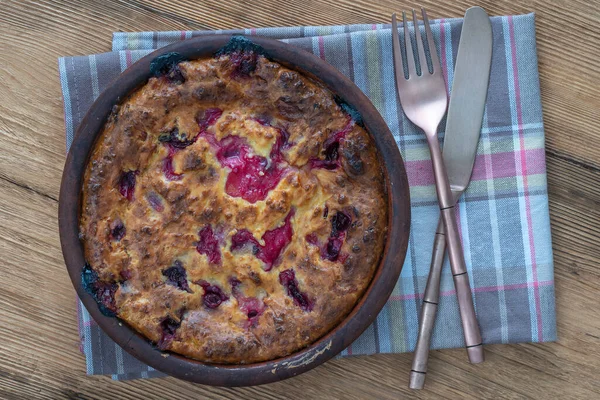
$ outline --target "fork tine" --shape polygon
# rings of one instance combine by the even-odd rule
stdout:
[[[412,45],[410,37],[410,33],[407,22],[405,12],[402,12],[403,20],[404,34],[406,53],[407,54],[408,74],[409,79],[412,77],[416,76],[416,68]]]
[[[428,68],[427,61],[425,55],[422,39],[415,10],[413,8],[412,12],[415,35],[415,38],[417,45],[421,73],[423,76],[426,70],[428,73]]]
[[[405,79],[403,63],[401,50],[399,37],[397,23],[397,17],[394,12],[392,15],[392,46],[395,71],[397,81],[400,79]]]
[[[421,8],[424,23],[425,27],[430,56],[431,58],[433,74],[439,73],[441,69],[441,64],[438,57],[436,48],[429,22],[425,9]]]

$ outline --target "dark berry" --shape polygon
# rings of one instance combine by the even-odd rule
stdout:
[[[286,286],[288,285],[295,280],[295,273],[292,269],[288,269],[288,270],[281,271],[279,275],[279,280],[282,285]]]
[[[229,298],[222,290],[221,288],[215,285],[212,285],[206,281],[202,280],[197,283],[204,289],[203,301],[204,305],[208,308],[213,309],[217,308],[222,302],[228,300]]]
[[[209,292],[204,295],[204,303],[207,307],[212,309],[217,307],[221,304],[222,300],[220,295],[217,293]]]
[[[161,143],[165,143],[174,148],[181,149],[189,146],[196,141],[197,137],[192,137],[180,132],[178,127],[174,127],[170,132],[161,134],[158,139]]]
[[[150,64],[150,70],[153,75],[157,77],[163,76],[170,82],[178,84],[183,83],[185,79],[178,65],[184,59],[180,53],[172,52],[156,57]]]
[[[82,284],[85,290],[91,295],[98,304],[99,309],[105,316],[112,317],[116,315],[116,306],[114,296],[118,286],[114,283],[101,281],[96,271],[92,269],[90,265],[86,263],[82,271]]]
[[[229,280],[229,284],[231,285],[231,289],[233,296],[237,298],[237,297],[241,295],[240,289],[239,286],[241,285],[241,281],[238,279],[234,277],[230,277]]]
[[[337,261],[340,254],[341,248],[344,242],[340,239],[335,237],[330,237],[328,240],[324,250],[324,254],[322,254],[322,258],[332,261]]]
[[[340,144],[345,138],[347,134],[352,128],[353,124],[351,119],[343,129],[332,134],[327,138],[323,144],[325,159],[311,159],[310,164],[311,168],[320,168],[330,170],[338,168],[340,164],[339,161],[339,150]]]
[[[259,244],[252,234],[252,233],[247,230],[240,230],[234,234],[231,240],[232,244],[230,250],[234,251],[240,249],[249,244],[253,244],[253,254],[254,252],[254,248],[258,248]]]
[[[146,196],[147,201],[150,205],[155,211],[160,212],[164,211],[164,207],[162,198],[156,193],[154,192],[149,192]]]
[[[338,157],[339,142],[332,142],[325,150],[325,157],[326,161],[337,161]]]
[[[315,159],[311,159],[310,162],[310,168],[313,169],[320,169],[333,170],[337,168],[339,163],[335,162],[331,162],[326,160]]]
[[[175,337],[177,329],[181,326],[181,322],[174,319],[170,317],[166,317],[160,324],[161,331],[161,338],[157,344],[158,348],[162,350],[166,350],[169,346]]]
[[[124,225],[120,219],[116,219],[111,225],[111,230],[110,235],[112,239],[118,242],[119,241],[124,237],[126,233],[126,229]]]
[[[361,175],[365,172],[364,165],[359,153],[352,151],[344,151],[344,155],[351,172],[355,175]]]
[[[98,281],[95,286],[96,290],[96,300],[107,309],[114,313],[116,312],[116,307],[115,300],[114,296],[118,286],[114,283],[110,283],[101,281]]]
[[[270,126],[271,121],[271,117],[267,115],[260,115],[253,118],[255,121],[264,126]]]
[[[306,238],[305,238],[307,242],[313,245],[319,246],[319,243],[317,235],[314,233],[313,233],[306,235]]]
[[[130,171],[124,172],[121,176],[119,183],[119,191],[121,195],[125,197],[128,201],[132,201],[134,198],[134,194],[136,182],[136,175],[138,175],[138,171],[134,170]]]
[[[171,66],[171,67],[165,75],[165,76],[169,82],[173,83],[178,84],[185,82],[185,78],[178,64]]]
[[[341,249],[344,242],[345,234],[344,232],[338,232],[335,236],[329,237],[325,243],[321,245],[316,234],[315,233],[309,234],[305,238],[308,243],[315,246],[319,247],[321,258],[325,260],[333,261],[333,262],[337,261],[344,262],[348,255],[341,253]]]
[[[287,293],[302,310],[307,311],[311,311],[313,307],[313,303],[309,300],[308,296],[300,291],[298,287],[298,283],[295,276],[293,269],[289,269],[280,272],[279,276],[279,280],[282,285],[286,288]]]
[[[350,226],[351,222],[351,217],[343,212],[339,211],[332,217],[331,223],[332,227],[331,237],[337,237],[339,232],[343,232],[347,230]]]
[[[189,287],[187,279],[187,272],[180,260],[176,260],[172,266],[162,271],[163,276],[167,278],[166,282],[169,284],[174,286],[181,290],[187,291],[188,293],[192,293],[192,291]]]
[[[122,280],[123,281],[130,280],[132,277],[133,276],[131,271],[126,269],[121,271],[120,272],[120,276]]]
[[[88,263],[85,263],[84,267],[83,267],[81,275],[81,279],[83,287],[89,294],[94,295],[94,286],[98,279],[98,275],[96,271],[92,269]]]
[[[257,64],[258,56],[255,52],[251,50],[247,51],[241,50],[242,51],[237,51],[230,54],[230,62],[233,67],[232,76],[237,77],[248,77],[251,73],[255,71]]]

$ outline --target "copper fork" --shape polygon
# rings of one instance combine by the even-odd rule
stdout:
[[[455,217],[455,201],[448,182],[448,178],[437,135],[437,129],[446,111],[448,102],[445,83],[426,12],[421,8],[427,39],[427,44],[431,60],[432,72],[429,72],[425,51],[415,11],[412,12],[418,58],[415,62],[410,35],[405,13],[402,12],[408,76],[405,76],[404,67],[397,25],[396,14],[392,14],[392,33],[394,62],[397,90],[403,110],[408,119],[425,132],[432,160],[439,206],[447,234],[446,239],[452,273],[457,295],[464,336],[469,360],[473,363],[482,362],[484,357],[480,331],[476,318],[470,286],[457,224]],[[412,367],[411,380],[425,379],[427,352],[415,356]],[[417,73],[417,61],[420,68],[420,74]],[[428,317],[422,313],[421,319]]]

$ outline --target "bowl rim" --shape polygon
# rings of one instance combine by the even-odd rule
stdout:
[[[97,98],[78,127],[66,159],[60,189],[58,222],[62,252],[69,275],[77,294],[92,317],[106,334],[126,351],[139,360],[164,373],[188,381],[217,386],[245,386],[263,384],[285,379],[307,371],[332,358],[352,343],[373,322],[391,294],[399,277],[407,250],[410,226],[410,197],[408,181],[403,161],[393,136],[385,122],[371,102],[353,82],[332,66],[316,56],[297,47],[272,39],[255,36],[215,34],[187,39],[156,50],[140,59],[119,75]],[[243,36],[263,49],[267,58],[319,81],[359,113],[366,129],[374,139],[384,171],[388,200],[388,231],[383,254],[376,272],[362,297],[341,323],[315,342],[293,354],[274,360],[242,365],[219,365],[206,363],[159,350],[148,340],[119,319],[103,315],[92,296],[86,292],[81,281],[81,274],[85,261],[82,244],[79,238],[79,210],[82,181],[88,157],[102,128],[114,105],[118,104],[130,93],[151,78],[150,64],[156,57],[172,52],[180,53],[185,59],[195,59],[213,55],[235,36]]]

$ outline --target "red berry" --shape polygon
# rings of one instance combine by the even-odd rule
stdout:
[[[205,131],[200,134],[215,148],[217,158],[221,165],[230,169],[225,186],[226,193],[233,197],[240,197],[251,203],[265,199],[270,191],[277,186],[287,169],[281,165],[283,158],[281,151],[288,145],[288,133],[283,129],[279,129],[279,134],[270,154],[270,159],[254,154],[252,149],[245,138],[238,136],[227,136],[218,142],[213,134]]]
[[[208,127],[214,125],[221,116],[223,111],[218,108],[210,108],[201,112],[196,115],[196,120],[201,130],[201,131],[205,131]]]
[[[249,231],[245,230],[238,231],[232,238],[231,251],[240,249],[248,244],[252,244],[252,253],[258,258],[265,263],[265,271],[269,271],[277,261],[284,248],[291,242],[293,233],[291,223],[291,219],[295,213],[293,209],[286,217],[285,221],[283,226],[265,232],[262,237],[265,245],[260,245],[259,243]]]
[[[221,263],[221,254],[220,249],[219,242],[217,238],[214,233],[211,225],[207,225],[199,231],[199,240],[196,245],[197,253],[204,254],[207,256],[210,263],[220,265]]]
[[[174,172],[173,164],[173,160],[171,155],[169,155],[163,160],[163,164],[162,169],[166,179],[170,181],[174,181],[181,180],[183,175],[184,174],[178,174]]]

